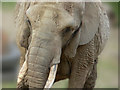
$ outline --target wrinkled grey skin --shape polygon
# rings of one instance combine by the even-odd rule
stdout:
[[[69,88],[94,88],[96,79],[97,77],[97,60],[99,54],[101,53],[108,38],[109,27],[109,23],[108,18],[105,11],[100,3],[93,2],[73,3],[38,3],[36,2],[32,3],[28,2],[26,3],[18,3],[16,9],[16,23],[18,31],[17,39],[18,47],[19,45],[21,51],[20,66],[21,67],[25,59],[26,51],[28,51],[28,55],[27,56],[28,60],[27,65],[28,63],[28,69],[26,74],[21,83],[16,86],[19,88],[44,88],[46,82],[48,77],[49,71],[49,70],[52,65],[59,64],[55,81],[63,80],[64,79],[69,78]]]

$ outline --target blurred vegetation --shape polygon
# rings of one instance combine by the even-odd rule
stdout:
[[[16,2],[2,2],[2,8],[3,10],[7,10],[8,11],[9,10],[13,10],[15,8]]]
[[[119,18],[120,14],[120,5],[119,7],[120,3],[120,2],[107,2],[107,4],[109,4],[113,10],[113,13],[115,13],[115,17],[117,18],[117,24],[120,28],[120,16]]]
[[[2,84],[2,88],[15,88],[16,86],[16,82],[3,82]]]
[[[120,3],[118,2],[106,2],[112,7],[113,11],[118,18],[118,8]],[[119,11],[119,13],[120,13],[120,12]]]

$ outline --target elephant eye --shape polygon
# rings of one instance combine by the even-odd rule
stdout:
[[[65,34],[70,34],[68,35],[72,34],[72,31],[75,30],[71,27],[66,27],[66,28],[62,30],[62,35],[63,37],[67,35]]]
[[[31,26],[30,20],[27,20],[27,21]]]
[[[29,19],[27,19],[28,26],[29,24],[31,27],[31,23]]]
[[[63,29],[63,33],[67,33],[73,30],[71,27],[65,27],[67,28]]]
[[[27,18],[29,17],[26,17],[26,21],[29,27],[30,29],[31,27],[31,23],[29,19]]]
[[[66,33],[70,31],[71,29],[71,27],[66,27],[64,32],[66,32]]]

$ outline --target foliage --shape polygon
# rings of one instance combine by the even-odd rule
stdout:
[[[114,12],[117,17],[118,15],[118,7],[119,3],[117,2],[108,2],[108,4],[112,7],[113,11]]]
[[[2,9],[5,10],[10,10],[14,9],[14,8],[16,4],[16,2],[2,2]]]

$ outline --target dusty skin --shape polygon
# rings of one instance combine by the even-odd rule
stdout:
[[[91,2],[69,3],[47,3],[28,2],[24,3],[18,3],[16,7],[16,25],[18,28],[17,43],[20,48],[21,52],[20,67],[21,67],[20,72],[22,75],[18,75],[18,81],[17,87],[20,88],[51,88],[52,84],[57,81],[69,78],[69,88],[94,88],[96,79],[97,77],[97,60],[99,54],[100,54],[104,47],[109,35],[109,23],[108,18],[105,11],[100,2]]]

